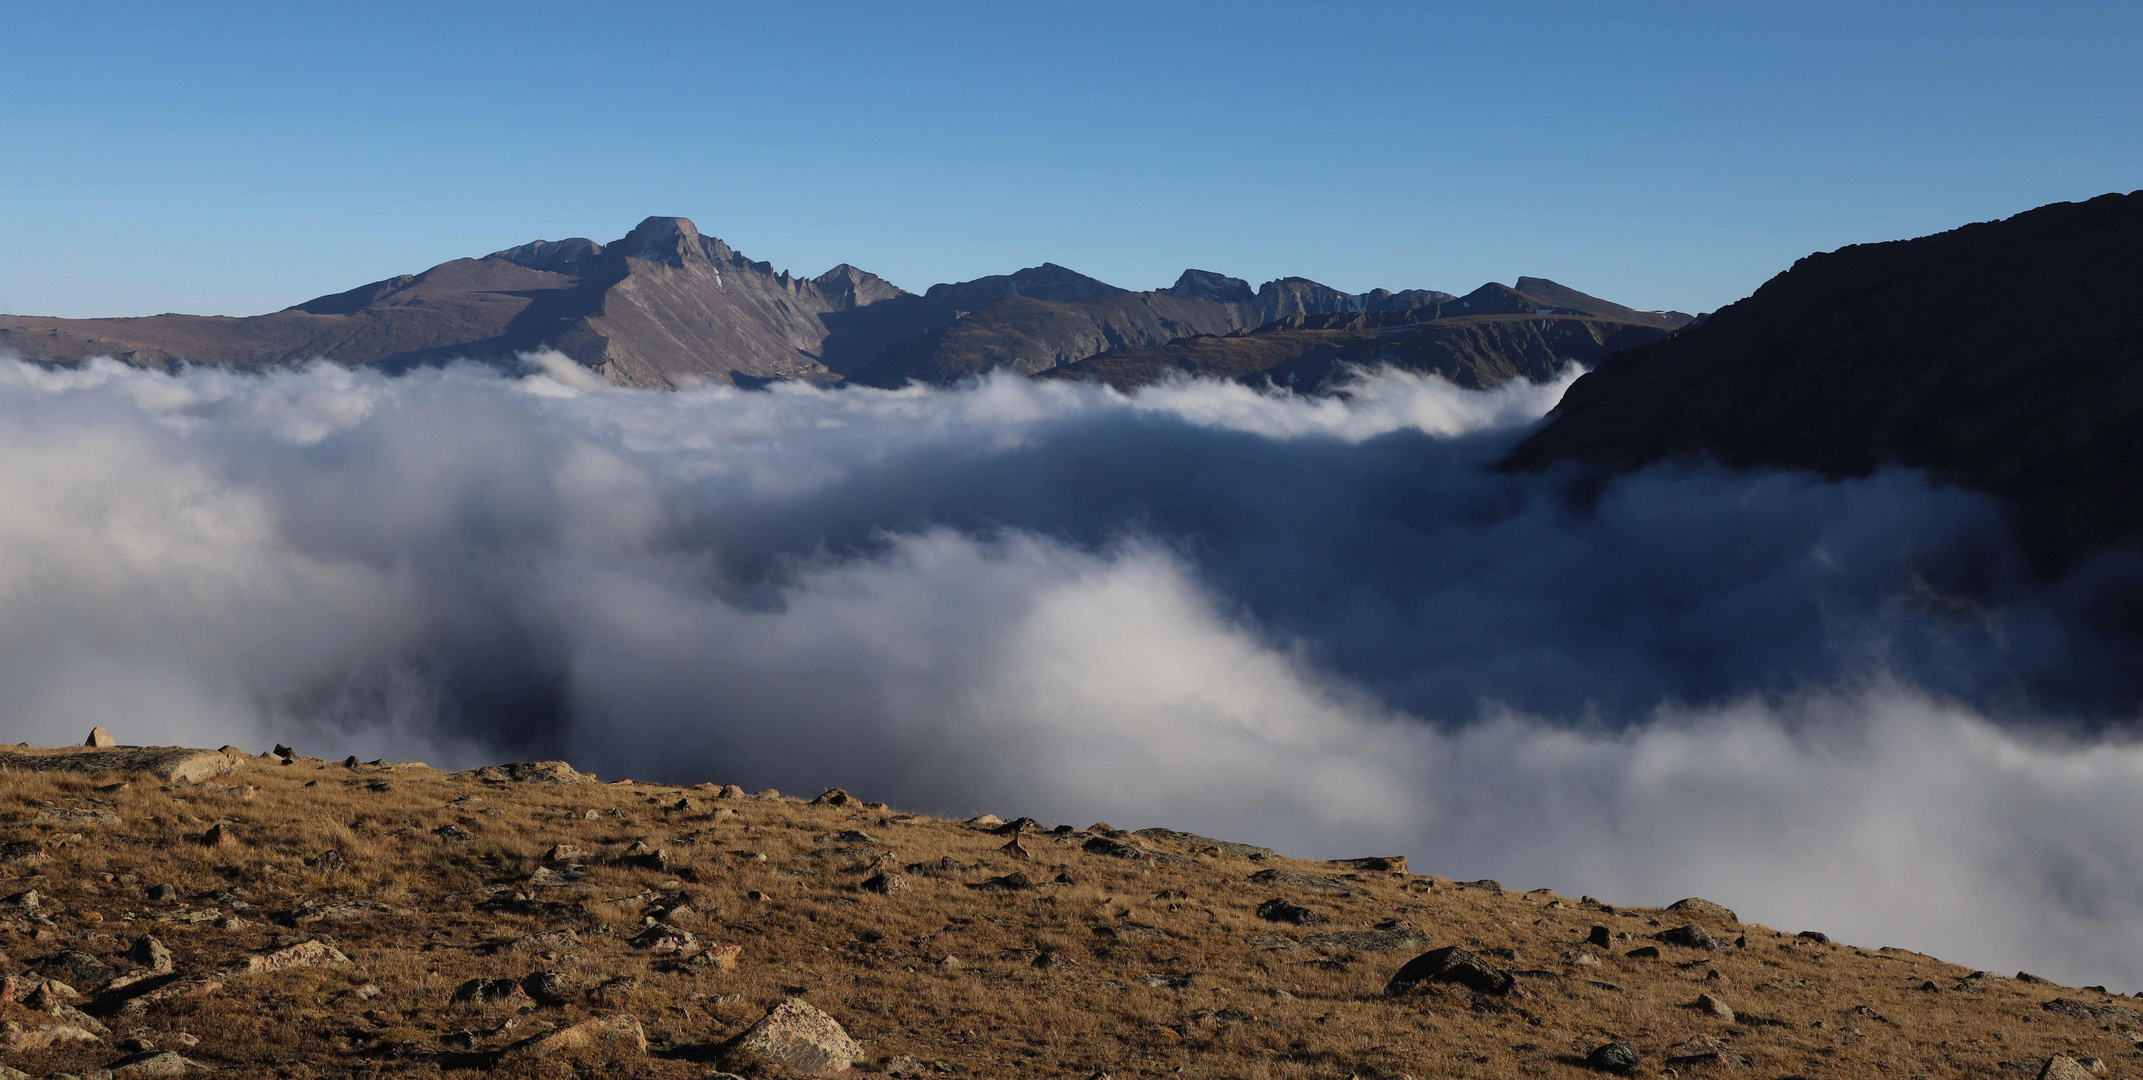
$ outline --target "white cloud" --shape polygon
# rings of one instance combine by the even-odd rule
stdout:
[[[1425,871],[1651,904],[1700,893],[1769,923],[2081,981],[2143,986],[2143,846],[2126,826],[2143,800],[2143,750],[2111,736],[2064,735],[2037,721],[2119,693],[2107,652],[2053,601],[2019,585],[1994,588],[1966,620],[1927,598],[1962,539],[1983,545],[1994,520],[1983,502],[1894,473],[1846,484],[1702,470],[1648,473],[1575,504],[1552,477],[1488,477],[1480,469],[1557,388],[1469,394],[1417,375],[1368,374],[1342,399],[1271,398],[1233,385],[1179,383],[1129,397],[1090,387],[995,378],[958,390],[628,391],[591,384],[537,362],[526,379],[463,366],[392,379],[325,366],[255,378],[194,369],[174,378],[103,363],[61,372],[0,363],[0,671],[13,738],[69,743],[100,722],[129,740],[267,745],[460,763],[559,752],[606,774],[850,789],[913,807],[1192,829],[1312,855],[1407,853]]]

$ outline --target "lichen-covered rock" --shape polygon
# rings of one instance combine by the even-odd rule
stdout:
[[[741,1071],[781,1071],[804,1076],[829,1076],[848,1070],[861,1053],[861,1049],[835,1019],[800,999],[792,997],[778,1005],[722,1048],[721,1059],[724,1066]]]
[[[591,784],[597,782],[597,776],[577,772],[568,762],[556,760],[508,763],[481,767],[463,774],[484,782],[507,783]]]
[[[502,1061],[531,1057],[545,1057],[564,1052],[595,1049],[638,1055],[646,1054],[648,1044],[644,1029],[637,1019],[626,1013],[591,1018],[557,1030],[523,1040],[506,1048],[500,1055]]]

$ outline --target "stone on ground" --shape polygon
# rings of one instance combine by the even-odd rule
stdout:
[[[638,1020],[627,1013],[596,1017],[512,1044],[501,1053],[502,1060],[531,1057],[544,1057],[559,1053],[589,1049],[621,1051],[636,1055],[644,1055],[648,1047],[646,1035]]]
[[[117,746],[117,741],[106,728],[99,726],[93,727],[83,745],[94,748],[109,748]]]
[[[1433,983],[1455,984],[1484,994],[1502,995],[1510,993],[1515,982],[1509,974],[1484,962],[1467,950],[1457,946],[1447,946],[1421,954],[1406,963],[1390,979],[1385,989],[1386,996],[1399,995]]]
[[[791,998],[778,1005],[724,1047],[721,1055],[724,1066],[742,1071],[781,1071],[804,1076],[829,1076],[848,1070],[861,1053],[860,1047],[833,1018],[798,998]]]
[[[1586,1066],[1595,1070],[1616,1075],[1635,1075],[1641,1066],[1641,1059],[1633,1046],[1625,1042],[1614,1042],[1597,1047],[1585,1059]]]

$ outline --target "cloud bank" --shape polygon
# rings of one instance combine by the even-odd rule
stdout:
[[[1364,375],[1344,398],[1297,400],[1206,382],[1122,395],[1089,387],[998,378],[955,390],[629,391],[592,386],[550,357],[530,375],[455,366],[392,379],[325,366],[265,376],[0,366],[0,675],[10,738],[65,743],[99,722],[135,741],[268,744],[457,764],[556,755],[608,774],[811,790],[836,784],[912,808],[1193,829],[1315,856],[1405,852],[1427,871],[1648,904],[1700,893],[1767,923],[2083,982],[2143,986],[2143,844],[2126,825],[2143,802],[2143,751],[2120,733],[2138,695],[2125,646],[2090,629],[2087,586],[2037,588],[2014,573],[1994,506],[1901,472],[1836,484],[1796,475],[1660,469],[1602,487],[1483,471],[1561,393],[1559,384],[1474,394],[1404,372]]]

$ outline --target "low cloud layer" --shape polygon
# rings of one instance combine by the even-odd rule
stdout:
[[[557,755],[607,774],[809,790],[836,784],[913,808],[1194,829],[1319,856],[1404,852],[1432,872],[1651,904],[1699,893],[1773,924],[2081,981],[2143,986],[2143,844],[2126,825],[2143,800],[2143,751],[2119,734],[2138,694],[2125,647],[2088,629],[2086,586],[2035,587],[2014,573],[1994,506],[1901,472],[1838,484],[1797,475],[1662,469],[1592,490],[1561,476],[1499,476],[1483,468],[1560,395],[1559,385],[1474,393],[1402,373],[1365,376],[1345,399],[1277,399],[1231,385],[1181,384],[1126,397],[1089,387],[999,379],[957,390],[649,393],[594,387],[543,357],[524,379],[465,366],[389,379],[325,366],[261,377],[0,366],[0,677],[11,738],[63,743],[101,722],[133,741],[266,744],[458,764]]]

